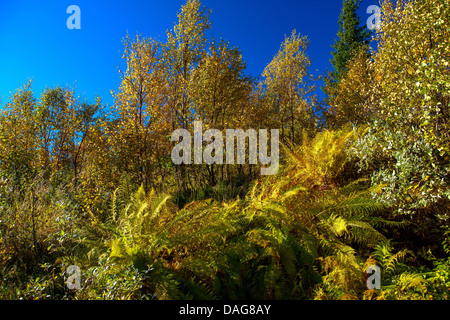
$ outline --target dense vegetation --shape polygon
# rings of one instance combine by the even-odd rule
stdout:
[[[124,39],[124,58],[127,64],[112,108],[104,107],[100,98],[93,103],[79,99],[71,88],[53,87],[35,97],[31,81],[15,92],[2,108],[0,121],[0,299],[448,299],[450,287],[450,179],[450,66],[450,5],[447,0],[383,1],[381,28],[374,33],[375,49],[369,48],[368,34],[355,23],[359,1],[345,0],[334,58],[335,70],[326,78],[326,101],[317,101],[313,78],[309,75],[308,38],[292,31],[258,80],[246,74],[241,52],[228,41],[208,36],[211,25],[210,12],[197,0],[188,0],[178,14],[178,21],[168,33],[166,42],[140,36]],[[256,129],[279,128],[281,141],[280,168],[275,176],[261,176],[259,164],[172,164],[170,134],[179,127],[192,131],[195,119],[203,121],[204,129],[251,128]],[[372,264],[382,267],[381,289],[368,290],[366,268]],[[81,289],[69,289],[66,283],[70,264],[81,268]]]

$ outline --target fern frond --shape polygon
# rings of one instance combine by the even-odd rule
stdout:
[[[390,242],[388,240],[386,243],[380,244],[375,247],[375,251],[373,255],[382,266],[386,274],[390,275],[394,273],[395,269],[401,260],[403,260],[407,255],[411,255],[413,254],[410,250],[406,249],[400,251],[394,254],[391,250]]]
[[[325,227],[329,230],[328,231],[337,236],[341,236],[343,234],[347,232],[347,221],[341,217],[335,214],[331,214],[330,216],[320,222],[320,225]]]
[[[378,231],[369,223],[364,221],[356,220],[351,220],[347,222],[349,227],[350,227],[349,238],[358,243],[363,244],[370,247],[373,247],[379,243],[386,241],[386,237]]]

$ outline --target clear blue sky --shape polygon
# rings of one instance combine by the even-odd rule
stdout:
[[[33,78],[33,90],[38,97],[44,88],[58,85],[76,87],[76,93],[92,101],[96,95],[100,95],[105,103],[112,104],[111,90],[117,90],[120,80],[117,67],[124,69],[122,54],[122,40],[128,31],[130,35],[140,34],[166,40],[166,29],[171,29],[184,0],[90,0],[0,0],[0,106],[7,101],[11,93],[24,84],[28,78]],[[218,37],[222,35],[240,48],[247,63],[247,73],[258,77],[276,53],[285,35],[289,35],[294,28],[300,33],[309,37],[310,43],[308,54],[312,61],[311,72],[322,72],[330,68],[331,46],[334,42],[338,28],[338,20],[342,4],[342,0],[202,0],[205,6],[212,9],[213,32]],[[69,15],[65,12],[70,5],[78,5],[81,10],[81,30],[70,30],[65,26]],[[365,12],[368,6],[374,4],[378,5],[378,0],[363,0],[360,10],[360,19],[364,25],[369,15]]]

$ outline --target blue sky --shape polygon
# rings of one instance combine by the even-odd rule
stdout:
[[[33,78],[33,89],[37,97],[45,88],[59,85],[74,87],[77,94],[91,101],[98,94],[105,103],[112,104],[111,90],[117,90],[121,79],[116,68],[125,68],[122,58],[122,39],[128,33],[133,36],[137,33],[164,41],[166,37],[166,30],[171,29],[177,18],[177,14],[185,0],[98,0],[94,1],[80,0],[0,0],[0,106],[7,101],[11,93],[24,84],[29,78]],[[213,34],[217,37],[222,36],[241,49],[243,57],[247,64],[247,73],[259,76],[278,50],[285,35],[289,35],[293,29],[311,39],[308,54],[312,60],[311,73],[322,72],[330,68],[331,46],[334,42],[338,28],[338,20],[342,4],[342,0],[226,0],[202,0],[205,6],[212,9]],[[70,15],[66,11],[70,5],[78,5],[81,10],[81,30],[69,30],[65,24]],[[378,0],[363,0],[360,10],[360,19],[364,24],[369,16],[365,9],[372,4],[378,4]]]

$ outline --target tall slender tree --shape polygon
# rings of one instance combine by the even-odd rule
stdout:
[[[366,27],[360,25],[360,21],[357,12],[362,0],[343,0],[343,5],[339,20],[339,29],[337,34],[338,38],[332,46],[335,50],[331,52],[333,57],[330,61],[333,69],[325,78],[325,85],[322,89],[326,95],[325,101],[326,109],[323,114],[327,127],[338,127],[344,123],[350,122],[354,123],[355,119],[346,117],[350,115],[352,116],[359,111],[352,105],[348,105],[348,100],[344,105],[342,99],[338,99],[342,94],[343,88],[341,84],[342,80],[346,78],[351,65],[355,66],[357,64],[354,60],[362,57],[363,53],[369,54],[368,50],[371,33]],[[367,78],[365,74],[359,74],[360,78]]]
[[[307,86],[308,70],[311,63],[309,58],[306,53],[309,42],[308,37],[299,35],[294,29],[290,37],[286,36],[277,54],[267,66],[262,74],[266,91],[267,102],[271,107],[272,112],[274,112],[274,120],[276,127],[281,128],[281,138],[289,141],[293,143],[298,141],[295,136],[306,126],[305,118],[308,118],[309,105],[306,99],[307,94],[314,88]]]
[[[244,73],[246,67],[239,49],[230,45],[228,41],[222,39],[217,43],[212,41],[209,50],[211,52],[206,54],[192,74],[189,89],[190,96],[192,97],[197,118],[203,122],[204,128],[213,128],[224,131],[228,127],[243,128],[246,103],[249,101],[252,89],[252,79]],[[223,179],[224,165],[212,165],[208,166],[211,185],[216,185],[216,175],[214,171],[214,167],[221,171]]]
[[[188,0],[182,7],[178,17],[178,22],[173,29],[167,32],[168,39],[164,54],[168,76],[169,85],[168,102],[173,114],[173,129],[180,127],[186,129],[192,121],[191,98],[188,91],[189,82],[192,72],[201,60],[204,55],[207,42],[206,32],[212,27],[209,18],[211,10],[204,8],[199,0]]]
[[[125,171],[133,176],[133,180],[147,188],[153,186],[156,167],[163,154],[168,152],[163,147],[168,147],[164,138],[168,133],[167,108],[166,103],[167,83],[161,56],[162,43],[149,38],[144,38],[137,36],[134,41],[127,36],[124,42],[125,47],[124,54],[127,64],[119,90],[115,95],[116,104],[110,116],[112,120],[107,136],[111,139],[112,150],[117,167],[121,171]]]
[[[173,130],[179,128],[188,129],[192,124],[194,114],[193,111],[192,98],[189,92],[189,84],[192,73],[202,59],[205,53],[205,50],[208,40],[206,32],[212,27],[209,18],[212,10],[203,7],[200,0],[188,0],[182,7],[178,15],[178,23],[175,24],[172,30],[167,31],[167,43],[164,52],[164,57],[168,83],[168,94],[167,96]],[[184,163],[176,167],[179,173],[177,176],[178,181],[182,189],[186,191],[188,183],[191,184],[189,176],[186,171]]]
[[[369,45],[369,42],[371,33],[365,26],[361,26],[360,20],[358,16],[357,11],[361,3],[361,0],[343,0],[343,5],[339,20],[339,29],[337,34],[338,38],[332,48],[336,49],[332,53],[333,59],[330,61],[334,70],[331,73],[332,82],[339,82],[346,73],[348,63],[358,52],[359,47],[363,44]]]

